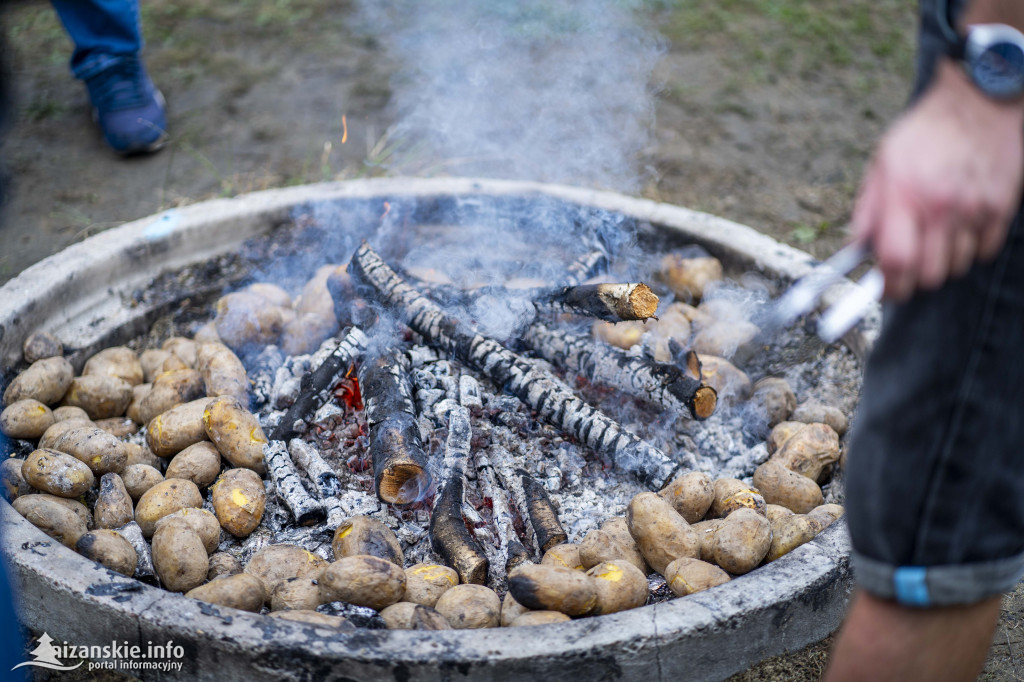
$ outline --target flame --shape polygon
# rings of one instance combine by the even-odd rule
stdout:
[[[390,212],[391,208],[391,204],[388,202],[384,202],[383,205],[385,209],[380,218],[381,221],[384,221]]]
[[[342,114],[343,133],[341,141],[341,144],[345,144],[347,140],[348,132],[346,115]]]
[[[363,409],[363,405],[358,378],[351,375],[351,367],[348,373],[340,380],[334,391],[335,397],[340,400],[350,409],[359,410]]]

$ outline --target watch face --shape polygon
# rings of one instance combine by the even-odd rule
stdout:
[[[994,97],[1013,97],[1021,94],[1024,84],[1024,51],[1017,44],[1009,42],[997,42],[988,46],[971,64],[971,75],[976,84],[985,92]]]

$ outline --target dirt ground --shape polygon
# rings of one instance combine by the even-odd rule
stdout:
[[[355,1],[271,0],[143,2],[147,64],[169,103],[170,143],[157,155],[122,160],[107,150],[91,122],[85,90],[66,71],[70,45],[47,2],[20,0],[3,8],[16,98],[16,117],[0,145],[0,157],[13,183],[0,226],[0,283],[65,246],[108,228],[174,206],[273,187],[381,175],[462,174],[459,159],[419,159],[399,154],[400,113],[395,109],[408,68],[390,35],[369,29]],[[646,87],[654,114],[646,143],[635,156],[636,186],[602,185],[732,218],[823,257],[841,244],[859,176],[877,137],[902,108],[912,75],[914,10],[903,0],[635,0],[635,19],[644,30],[659,32],[661,51]],[[1019,679],[1015,657],[1023,644],[1017,628],[1024,604],[1020,589],[1008,598],[982,680]],[[827,642],[768,661],[739,676],[737,680],[816,680],[827,664]]]

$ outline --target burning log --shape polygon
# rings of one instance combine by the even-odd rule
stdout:
[[[567,541],[567,536],[558,519],[557,513],[542,485],[530,476],[526,471],[519,469],[517,473],[521,480],[525,492],[529,517],[537,538],[542,553],[557,545]]]
[[[391,349],[362,364],[359,372],[369,433],[370,453],[374,471],[375,488],[379,499],[392,504],[407,504],[417,501],[430,486],[430,475],[425,471],[426,455],[421,442],[412,395],[408,358],[401,350]]]
[[[263,452],[266,469],[274,483],[278,497],[283,501],[298,524],[304,526],[321,524],[325,519],[326,514],[323,506],[308,493],[302,483],[284,442],[273,440],[264,445]]]
[[[681,412],[685,407],[695,419],[702,420],[712,415],[717,405],[717,394],[714,389],[673,365],[657,362],[648,358],[629,355],[617,348],[596,343],[588,338],[576,336],[535,323],[524,333],[523,340],[545,359],[583,376],[590,381],[615,387],[629,394],[659,403],[674,411]],[[696,360],[694,354],[686,359],[691,368]]]
[[[403,280],[364,242],[354,255],[351,268],[353,277],[370,287],[375,297],[399,311],[408,324],[428,342],[456,355],[485,374],[493,381],[516,396],[542,417],[611,459],[615,466],[634,475],[646,485],[657,490],[673,478],[682,465],[694,465],[693,455],[686,456],[686,462],[675,462],[658,449],[640,439],[603,413],[584,402],[548,373],[538,370],[496,341],[476,333],[461,321],[443,312],[436,304],[419,293]]]
[[[319,454],[314,447],[298,438],[289,441],[289,452],[296,465],[301,468],[318,491],[326,513],[326,527],[332,531],[338,527],[346,516],[339,499],[341,491],[341,485],[336,473]]]
[[[331,398],[331,393],[341,376],[355,359],[365,350],[367,343],[366,335],[357,327],[352,327],[341,340],[335,349],[318,367],[303,378],[300,394],[270,435],[270,440],[286,442],[304,430],[304,425],[311,415]]]
[[[462,583],[483,584],[487,577],[488,561],[478,542],[468,528],[463,517],[465,466],[470,453],[471,429],[469,411],[455,404],[448,412],[448,437],[446,442],[443,469],[444,487],[435,499],[430,522],[430,533],[432,546],[458,573]]]
[[[515,567],[529,560],[529,553],[520,541],[514,526],[514,518],[509,506],[508,493],[498,482],[493,467],[486,451],[479,450],[474,455],[480,489],[484,497],[491,500],[492,515],[498,538],[500,555],[505,557],[505,568],[506,574],[510,573]]]
[[[534,300],[535,306],[540,310],[586,316],[612,322],[638,320],[645,320],[655,316],[659,299],[649,287],[642,283],[605,283],[601,284],[572,286],[541,293]]]

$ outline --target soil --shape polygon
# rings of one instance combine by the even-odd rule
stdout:
[[[0,145],[0,158],[12,183],[0,225],[0,283],[63,247],[109,228],[174,206],[261,189],[328,180],[399,174],[458,174],[470,167],[452,159],[424,159],[399,153],[403,96],[409,84],[409,65],[396,45],[409,34],[367,29],[367,14],[355,1],[299,0],[183,0],[172,3],[143,3],[147,66],[169,102],[169,144],[156,155],[123,159],[108,151],[92,123],[85,89],[67,74],[70,45],[47,1],[25,0],[3,4],[16,103],[14,119]],[[635,172],[631,181],[579,181],[714,213],[744,223],[823,257],[840,246],[861,171],[884,127],[900,113],[912,75],[914,10],[901,0],[635,0],[637,25],[660,34],[657,57],[645,88],[652,114],[644,142],[631,157]],[[1020,587],[1004,601],[1004,611],[982,679],[1019,679],[1015,657],[1023,642],[1017,628],[1024,606]],[[828,640],[799,652],[767,660],[734,680],[818,680],[827,663]]]

